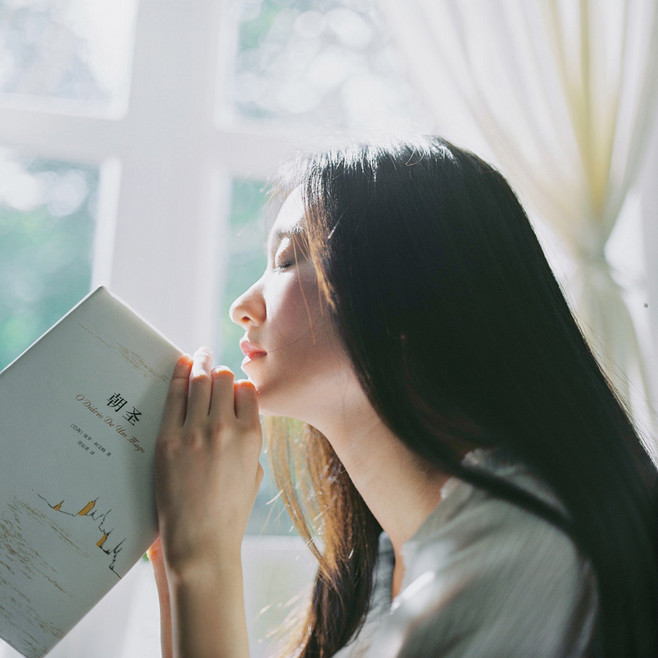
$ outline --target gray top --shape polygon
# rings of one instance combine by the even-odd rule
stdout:
[[[453,477],[444,485],[441,501],[402,550],[405,567],[402,587],[397,597],[391,601],[394,555],[391,543],[385,534],[381,535],[370,610],[361,632],[334,658],[386,658],[392,656],[416,657],[501,656],[566,657],[584,655],[592,631],[597,605],[595,578],[589,565],[564,533],[536,516],[510,503],[498,499]],[[519,464],[510,462],[490,451],[476,450],[464,460],[511,481],[557,506],[556,498]]]

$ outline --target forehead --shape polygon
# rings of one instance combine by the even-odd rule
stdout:
[[[295,188],[288,196],[281,207],[274,223],[270,231],[268,242],[270,248],[279,243],[284,236],[301,232],[303,229],[303,220],[305,212],[302,197],[301,188]]]

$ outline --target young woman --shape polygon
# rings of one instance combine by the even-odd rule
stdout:
[[[262,475],[260,411],[266,419],[275,472],[297,527],[319,559],[319,569],[307,611],[286,655],[319,656],[656,656],[658,619],[656,473],[626,414],[579,332],[521,206],[501,175],[477,157],[436,137],[412,142],[364,146],[326,153],[296,163],[281,180],[288,196],[271,230],[265,274],[232,305],[231,318],[246,331],[241,344],[248,381],[235,381],[227,367],[213,368],[207,349],[180,360],[175,370],[157,448],[156,491],[161,540],[152,551],[162,610],[163,652],[184,656],[248,656],[239,547]],[[276,418],[297,419],[296,428]]]

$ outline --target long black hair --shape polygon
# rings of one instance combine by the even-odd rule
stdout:
[[[409,142],[349,147],[303,159],[284,175],[289,187],[301,184],[305,201],[308,244],[324,297],[369,400],[387,426],[417,454],[444,471],[535,512],[568,533],[593,566],[598,583],[599,611],[591,652],[608,656],[654,656],[657,650],[658,602],[656,472],[624,409],[581,334],[521,205],[501,174],[474,155],[434,136]],[[342,646],[366,614],[375,537],[380,527],[369,519],[361,539],[352,530],[343,551],[364,565],[330,577],[319,573],[307,626],[304,655],[329,655]],[[563,505],[562,511],[488,474],[461,464],[465,448],[504,446],[549,486]],[[356,590],[363,592],[355,609],[335,605]],[[317,622],[338,609],[344,617],[328,629]]]

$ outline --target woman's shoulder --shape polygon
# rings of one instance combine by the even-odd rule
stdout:
[[[495,496],[484,490],[452,476],[444,485],[439,503],[407,544],[415,548],[430,541],[435,535],[450,534],[454,537],[456,533],[466,532],[469,539],[473,530],[481,534],[494,532],[504,525],[507,531],[513,530],[521,532],[530,528],[545,526],[552,529],[553,527],[535,514],[528,512],[519,506]],[[499,479],[507,481],[558,510],[564,509],[556,495],[524,465],[501,450],[491,450],[479,449],[469,453],[463,460],[463,464],[493,475]],[[558,536],[564,536],[558,529]]]
[[[386,653],[377,652],[371,655],[399,655],[391,647],[397,647],[403,656],[504,654],[549,656],[580,655],[585,652],[596,610],[596,590],[592,570],[569,537],[560,530],[530,512],[460,481],[452,480],[447,483],[441,502],[403,549],[405,572],[402,590],[393,603],[385,639]],[[522,466],[498,455],[477,450],[466,458],[558,506],[558,500]]]

